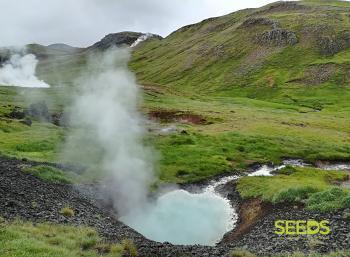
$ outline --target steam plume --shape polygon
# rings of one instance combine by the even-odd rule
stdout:
[[[91,56],[88,61],[88,66],[85,73],[76,81],[76,85],[79,90],[71,109],[73,126],[72,132],[67,139],[65,150],[65,157],[90,163],[97,161],[102,164],[98,166],[100,172],[107,174],[106,190],[113,201],[114,206],[120,215],[126,214],[146,202],[148,188],[152,180],[152,170],[151,151],[142,142],[144,133],[143,120],[137,110],[139,92],[134,75],[126,69],[130,53],[128,49],[113,49],[103,53],[99,53]]]
[[[43,81],[38,79],[35,74],[36,68],[38,61],[34,55],[32,54],[14,53],[16,54],[11,55],[10,59],[3,64],[0,68],[0,85],[14,86],[25,87],[31,87],[46,88],[50,86]]]

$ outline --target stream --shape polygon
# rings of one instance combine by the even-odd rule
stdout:
[[[237,211],[229,200],[222,195],[217,190],[218,187],[226,184],[231,181],[237,180],[239,176],[234,175],[222,177],[218,180],[213,180],[198,192],[193,193],[182,189],[176,189],[163,194],[159,197],[151,204],[144,208],[142,212],[126,216],[120,218],[120,220],[142,234],[149,239],[160,242],[168,242],[179,245],[192,245],[196,244],[213,246],[221,240],[223,235],[234,228],[238,219]],[[281,165],[275,166],[263,165],[251,173],[247,174],[249,176],[273,176],[273,173],[289,165],[296,167],[312,166],[300,160],[284,160]],[[350,170],[350,164],[342,163],[337,164],[323,164],[316,167],[325,170]]]

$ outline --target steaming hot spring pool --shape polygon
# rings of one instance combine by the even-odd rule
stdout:
[[[221,240],[225,233],[231,230],[235,227],[238,217],[237,212],[231,204],[229,200],[216,192],[216,188],[238,178],[238,176],[228,176],[217,181],[213,181],[199,193],[193,193],[183,190],[175,190],[162,195],[151,205],[142,212],[127,216],[121,217],[120,220],[140,233],[149,239],[160,242],[169,242],[173,244],[191,245],[196,244],[212,246]],[[278,171],[288,165],[297,167],[310,166],[301,160],[284,160],[282,164],[278,166],[273,166],[263,165],[247,176],[272,176],[274,171]],[[333,164],[329,165],[323,165],[317,168],[325,170],[350,170],[350,164]]]
[[[149,239],[160,242],[169,242],[173,244],[190,245],[198,244],[203,245],[214,245],[221,240],[224,234],[233,229],[237,220],[237,214],[235,210],[228,199],[226,199],[214,191],[216,187],[236,178],[235,176],[231,176],[212,183],[199,193],[191,193],[187,191],[178,189],[161,195],[153,204],[141,212],[127,216],[121,217],[120,220]]]

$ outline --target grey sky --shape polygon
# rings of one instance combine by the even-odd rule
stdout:
[[[261,6],[274,1],[272,0],[178,0],[0,0],[0,22],[2,26],[0,38],[0,46],[21,45],[34,42],[43,44],[60,43],[65,43],[77,46],[87,46],[97,41],[105,35],[109,33],[127,30],[145,32],[151,32],[165,36],[179,27],[200,21],[206,18],[226,14],[239,9]]]

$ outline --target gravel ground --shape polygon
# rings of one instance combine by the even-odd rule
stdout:
[[[79,225],[85,225],[94,227],[99,231],[102,236],[111,241],[119,241],[126,238],[132,239],[138,249],[139,256],[151,257],[166,256],[224,256],[230,250],[226,247],[183,246],[174,246],[170,244],[157,243],[147,239],[132,229],[118,221],[114,215],[101,209],[93,200],[80,193],[75,187],[68,185],[53,184],[44,182],[34,176],[21,172],[21,165],[33,165],[34,163],[20,161],[13,159],[0,158],[0,216],[8,220],[19,218],[36,222],[48,222]],[[66,217],[60,214],[60,210],[65,206],[70,206],[76,214],[72,217]]]
[[[309,252],[316,251],[322,253],[339,250],[350,250],[350,220],[343,217],[345,212],[324,213],[324,214],[306,211],[301,208],[300,209],[291,207],[275,206],[251,228],[248,233],[242,236],[233,242],[229,244],[232,248],[237,247],[249,250],[260,255],[264,254],[275,253],[292,252],[296,251],[308,253]],[[274,224],[276,220],[314,220],[318,221],[327,220],[330,222],[330,226],[331,232],[325,236],[318,235],[280,236],[275,233],[275,226]]]
[[[306,212],[306,211],[289,207],[273,207],[265,217],[252,226],[250,230],[235,241],[215,247],[197,246],[175,246],[168,243],[158,243],[147,239],[132,229],[118,221],[112,213],[101,207],[98,201],[92,199],[86,194],[82,194],[75,186],[46,183],[31,175],[21,172],[21,165],[39,165],[35,163],[0,157],[0,216],[10,220],[18,217],[35,222],[48,222],[79,225],[87,225],[96,228],[102,236],[111,241],[119,241],[126,238],[133,240],[138,249],[139,256],[152,257],[169,256],[228,256],[229,250],[236,247],[245,248],[259,254],[266,255],[279,252],[304,251],[316,250],[322,252],[327,252],[331,250],[350,248],[350,221],[343,218],[343,212],[322,214]],[[312,219],[330,219],[332,231],[328,238],[319,240],[322,244],[312,239],[301,238],[294,240],[279,237],[274,234],[274,220],[279,219]],[[75,212],[74,217],[65,217],[60,214],[60,210],[66,206],[70,206]],[[230,196],[236,205],[239,199],[237,193],[232,192],[232,187],[226,187],[231,189]],[[228,193],[227,189],[221,188],[222,193]]]

